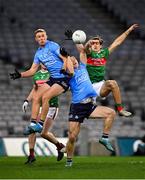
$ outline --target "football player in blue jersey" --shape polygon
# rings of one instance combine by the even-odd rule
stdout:
[[[103,134],[99,141],[102,144],[106,147],[109,151],[114,152],[114,149],[111,144],[109,140],[109,135],[112,125],[113,122],[115,118],[116,114],[114,110],[108,107],[102,106],[98,106],[94,104],[94,99],[97,95],[95,91],[89,78],[88,73],[86,69],[86,63],[87,59],[85,51],[81,51],[80,54],[80,63],[78,63],[76,59],[69,56],[67,58],[71,59],[74,65],[74,75],[71,79],[69,83],[70,84],[70,88],[72,95],[72,102],[70,107],[69,118],[69,138],[67,144],[66,149],[62,149],[67,152],[67,157],[66,166],[72,166],[72,160],[74,149],[75,142],[78,135],[80,131],[80,127],[86,117],[87,118],[91,117],[94,118],[102,118],[104,119],[104,123]]]
[[[42,129],[43,124],[46,118],[49,108],[49,100],[54,97],[59,95],[64,92],[68,89],[69,85],[70,76],[72,76],[74,72],[73,66],[71,61],[64,56],[63,48],[59,48],[61,47],[56,43],[52,41],[47,40],[47,35],[45,30],[43,29],[37,29],[34,33],[36,42],[39,44],[39,47],[35,54],[33,63],[30,69],[26,71],[19,73],[16,69],[15,72],[10,74],[11,79],[16,80],[14,79],[20,78],[24,78],[33,76],[38,69],[41,63],[46,67],[49,72],[51,77],[50,78],[48,82],[47,81],[48,88],[42,97],[42,111],[39,123],[32,127],[35,132],[40,132]],[[37,117],[39,113],[40,103],[39,101],[35,100],[34,104],[36,105],[32,107],[32,111],[31,120],[32,122],[36,121]]]

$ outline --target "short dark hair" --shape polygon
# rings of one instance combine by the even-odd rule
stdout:
[[[36,29],[34,32],[35,37],[37,33],[41,32],[45,32],[45,33],[47,32],[43,29],[39,28],[40,29]]]
[[[100,44],[101,45],[102,45],[104,41],[103,40],[101,37],[101,36],[98,35],[93,37],[92,36],[91,40],[99,40]]]

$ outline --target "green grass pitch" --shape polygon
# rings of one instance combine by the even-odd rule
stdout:
[[[57,162],[55,157],[37,157],[37,161],[34,164],[30,165],[25,165],[24,163],[26,159],[25,157],[0,157],[0,179],[145,179],[145,157],[98,157],[94,156],[86,157],[82,157],[78,156],[80,157],[74,157],[73,162],[74,160],[73,166],[71,167],[65,167],[65,157],[62,161],[58,162]]]

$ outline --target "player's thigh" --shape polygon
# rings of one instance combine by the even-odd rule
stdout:
[[[108,107],[104,106],[97,106],[94,111],[90,114],[90,117],[95,118],[105,118],[109,116],[107,115],[113,114],[116,112],[112,109]]]
[[[34,89],[33,94],[33,100],[35,100],[41,97],[42,97],[42,96],[50,87],[48,84],[44,83],[44,84],[38,87],[37,89],[33,88]]]
[[[101,93],[101,89],[105,81],[104,80],[96,83],[91,84],[93,85],[93,87],[98,95],[101,96],[100,91]]]
[[[63,87],[58,84],[54,84],[46,91],[45,92],[43,95],[43,99],[47,99],[45,98],[50,99],[54,97],[59,95],[64,92],[64,91]]]
[[[107,81],[105,81],[102,86],[100,90],[100,96],[102,97],[106,97],[110,92],[109,80]]]
[[[39,86],[37,90],[35,90],[34,96],[42,97],[43,94],[50,89],[50,86],[46,83],[42,84],[44,85]]]

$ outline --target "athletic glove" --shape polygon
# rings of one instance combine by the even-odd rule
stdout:
[[[19,73],[17,69],[16,68],[14,73],[11,73],[9,74],[11,79],[15,80],[16,79],[21,78],[21,74]]]
[[[65,57],[68,57],[69,54],[68,53],[64,47],[61,47],[60,50],[60,54]]]
[[[69,30],[66,30],[64,34],[67,38],[66,40],[72,40],[72,35],[73,33],[71,29],[67,29]]]
[[[24,102],[22,106],[22,110],[25,114],[28,107],[28,103],[29,104],[28,100],[24,100]]]

